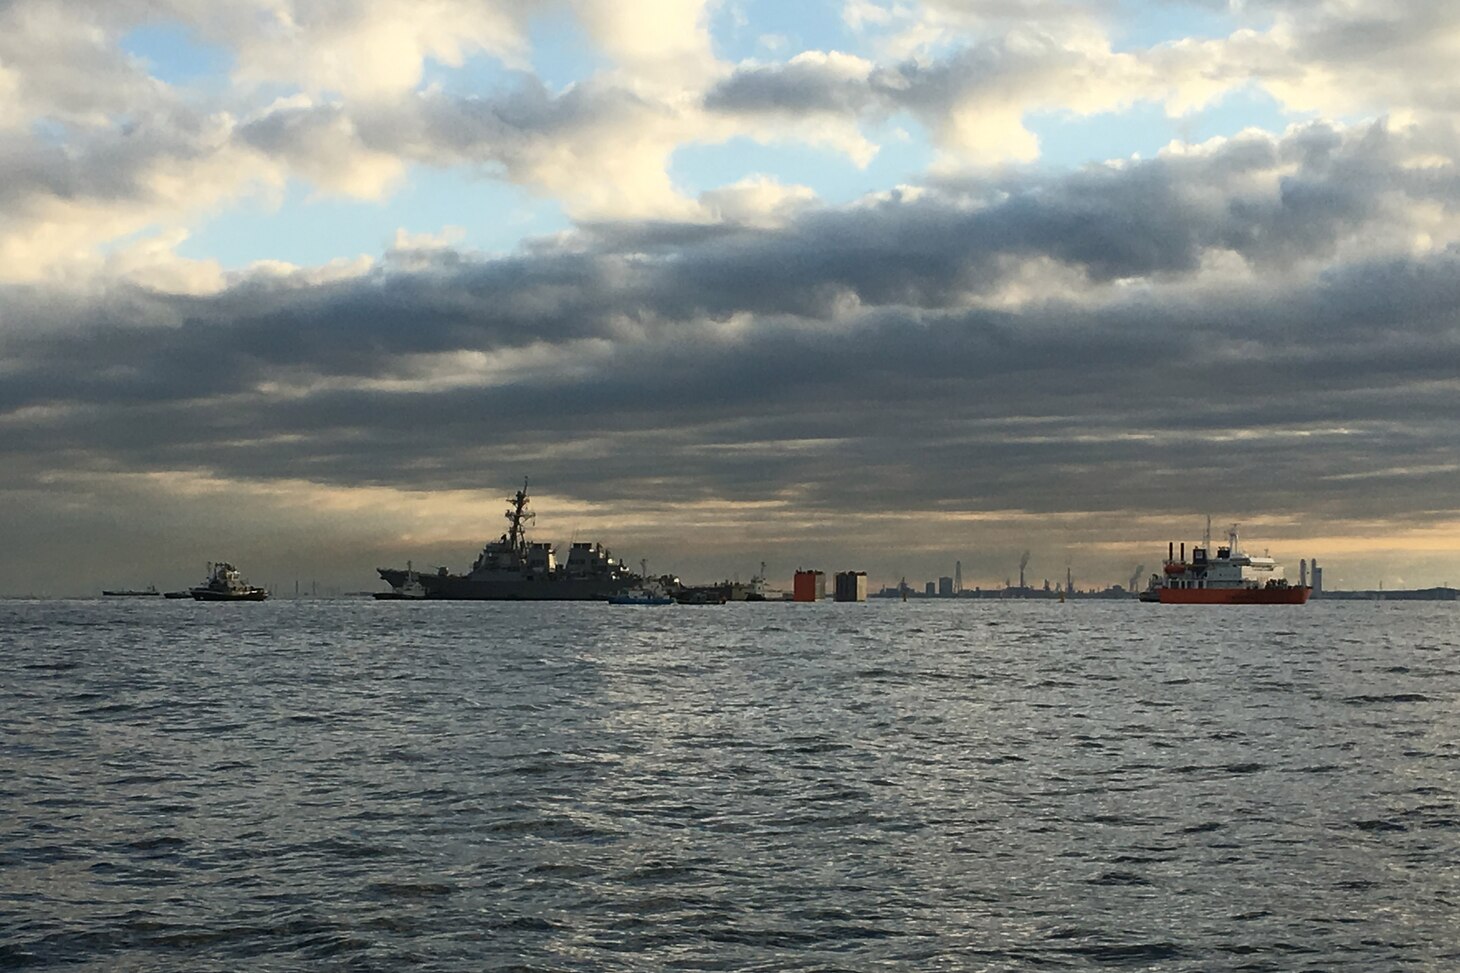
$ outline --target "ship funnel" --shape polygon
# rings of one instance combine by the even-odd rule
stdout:
[[[1168,562],[1174,561],[1174,542],[1168,542]]]
[[[1185,563],[1185,544],[1183,541],[1181,544],[1181,561]]]

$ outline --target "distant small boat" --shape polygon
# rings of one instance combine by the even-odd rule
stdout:
[[[642,588],[636,588],[616,595],[610,596],[606,599],[609,604],[616,605],[669,605],[674,603],[674,598],[664,593]]]
[[[167,599],[192,599],[192,593],[190,589],[183,589],[179,590],[164,592],[163,597]]]
[[[144,589],[127,589],[103,590],[102,595],[106,597],[156,597],[161,595],[156,587],[150,585]]]

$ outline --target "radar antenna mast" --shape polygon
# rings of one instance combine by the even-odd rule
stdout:
[[[505,515],[509,522],[509,530],[507,536],[510,549],[520,557],[525,558],[527,549],[526,530],[527,524],[535,520],[535,514],[527,510],[528,496],[528,482],[525,477],[523,486],[513,497],[508,499],[510,506]]]

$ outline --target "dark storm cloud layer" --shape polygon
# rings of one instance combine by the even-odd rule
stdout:
[[[1345,136],[1318,125],[1279,141],[1244,139],[1213,152],[1047,178],[948,186],[924,196],[806,214],[780,230],[606,224],[511,259],[483,261],[449,251],[397,252],[369,276],[324,284],[256,276],[212,297],[189,298],[122,289],[59,313],[45,292],[11,289],[0,346],[0,442],[12,488],[51,470],[198,470],[236,476],[425,488],[481,485],[528,473],[588,500],[723,497],[753,501],[793,489],[805,507],[1071,510],[1169,509],[1194,471],[1213,475],[1210,502],[1241,509],[1283,508],[1299,485],[1331,518],[1417,515],[1449,504],[1436,482],[1460,445],[1453,420],[1460,366],[1460,253],[1334,258],[1366,240],[1408,236],[1411,210],[1460,201],[1453,167],[1406,168],[1410,144],[1379,127]],[[992,294],[1034,258],[1076,271],[1087,283],[1011,312],[976,308],[966,299]],[[1238,255],[1259,272],[1215,293],[1199,270],[1213,254]],[[443,369],[479,367],[503,356],[501,370],[456,382],[395,387]]]

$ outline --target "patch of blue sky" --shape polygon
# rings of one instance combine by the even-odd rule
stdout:
[[[71,135],[70,129],[63,123],[50,118],[41,117],[34,120],[30,126],[32,137],[38,142],[42,144],[59,147],[66,145]]]
[[[119,46],[129,54],[147,63],[152,76],[168,84],[184,85],[211,78],[223,79],[233,67],[233,54],[225,48],[200,42],[186,27],[170,23],[151,23],[134,28],[120,39]]]
[[[560,91],[613,65],[593,43],[580,23],[564,7],[554,6],[530,21],[528,34],[531,51],[531,67],[535,74],[552,90]]]
[[[234,269],[262,260],[279,260],[302,266],[314,266],[361,255],[378,256],[390,247],[398,229],[413,234],[440,235],[449,228],[460,228],[459,247],[495,254],[514,252],[525,238],[557,232],[571,225],[558,204],[503,181],[474,178],[464,171],[416,167],[393,195],[378,201],[318,196],[306,185],[292,182],[278,208],[242,204],[195,228],[177,252],[188,258],[218,260],[225,268]]]
[[[1205,109],[1175,121],[1180,138],[1195,143],[1218,137],[1230,137],[1246,129],[1258,129],[1280,135],[1291,125],[1317,118],[1318,112],[1294,112],[1288,109],[1259,86],[1253,84],[1231,92],[1219,101]]]
[[[460,66],[429,59],[424,66],[422,84],[457,96],[489,95],[516,88],[526,79],[534,77],[551,90],[559,92],[613,66],[608,58],[596,48],[580,23],[563,7],[551,7],[529,22],[527,60],[526,64],[514,64],[494,54],[479,53],[464,59]]]
[[[758,175],[767,175],[786,185],[803,185],[812,189],[826,203],[836,205],[853,201],[871,193],[885,191],[898,184],[923,182],[923,175],[935,159],[933,151],[911,121],[896,117],[876,126],[864,129],[869,139],[881,148],[866,168],[859,168],[845,154],[830,148],[785,141],[763,143],[741,136],[718,144],[693,144],[680,147],[671,160],[670,173],[676,185],[691,196]]]
[[[783,0],[734,0],[716,9],[711,26],[717,56],[735,62],[753,59],[762,61],[786,59],[807,50],[833,50],[854,53],[866,42],[846,24],[842,16],[843,0],[802,0],[790,4]]]
[[[1227,37],[1241,26],[1264,26],[1245,19],[1239,22],[1227,10],[1225,4],[1205,3],[1188,0],[1125,0],[1119,7],[1119,16],[1110,22],[1112,48],[1118,51],[1144,50],[1159,44],[1186,39],[1207,40]]]
[[[1173,141],[1196,144],[1218,137],[1231,137],[1248,128],[1259,128],[1279,135],[1296,119],[1284,112],[1274,99],[1254,87],[1231,93],[1209,107],[1177,117],[1169,117],[1162,106],[1154,102],[1140,102],[1123,111],[1084,116],[1066,112],[1031,114],[1024,119],[1026,127],[1040,139],[1040,164],[1045,167],[1067,169],[1114,159],[1151,158]]]
[[[515,87],[523,76],[522,72],[507,65],[494,55],[478,54],[464,59],[462,64],[454,66],[430,59],[423,64],[422,83],[423,87],[436,88],[456,96],[486,95]]]

